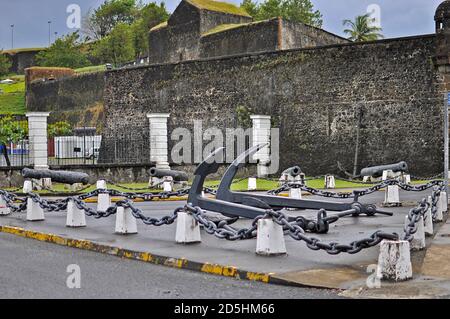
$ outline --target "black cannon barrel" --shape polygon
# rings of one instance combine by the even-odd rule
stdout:
[[[402,161],[397,163],[392,164],[384,165],[369,167],[362,169],[360,175],[363,176],[367,176],[378,177],[382,176],[384,170],[391,170],[394,172],[406,172],[408,169],[407,163],[404,161]]]
[[[293,166],[283,171],[282,174],[286,174],[291,176],[294,177],[298,176],[302,172],[300,167],[298,166]]]
[[[85,173],[69,171],[63,171],[43,170],[39,170],[24,168],[22,171],[22,176],[25,178],[39,179],[46,178],[51,178],[52,181],[67,184],[73,184],[77,183],[88,184],[89,182],[89,175]]]
[[[170,170],[166,170],[154,168],[151,168],[149,171],[150,176],[160,178],[162,178],[166,176],[172,176],[174,181],[188,181],[189,178],[187,173],[183,171]]]

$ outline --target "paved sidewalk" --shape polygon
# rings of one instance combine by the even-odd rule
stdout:
[[[366,272],[368,265],[376,264],[379,250],[378,246],[367,249],[353,255],[343,253],[339,255],[330,255],[322,251],[312,251],[302,242],[298,242],[286,235],[286,247],[288,252],[287,256],[267,257],[255,255],[256,239],[232,242],[217,238],[202,231],[202,243],[183,246],[175,243],[175,224],[161,227],[147,226],[138,221],[138,234],[125,236],[114,233],[115,216],[102,219],[87,218],[87,228],[65,228],[65,213],[59,213],[46,213],[46,220],[39,222],[27,222],[24,214],[15,214],[5,217],[0,217],[0,224],[3,231],[70,246],[99,251],[110,254],[178,267],[192,269],[221,275],[268,282],[292,284],[326,288],[349,289],[365,286],[365,281],[370,274]],[[401,192],[400,197],[405,206],[383,209],[395,213],[392,217],[379,215],[374,217],[343,218],[331,226],[328,234],[308,234],[328,242],[337,241],[344,244],[369,236],[377,230],[402,233],[405,216],[411,207],[416,205],[417,201],[431,194],[430,190],[423,192]],[[176,207],[183,206],[185,202],[148,202],[135,204],[148,216],[160,217],[173,211]],[[376,203],[380,208],[384,198],[384,192],[376,192],[360,199],[365,203]],[[424,252],[413,253],[413,262],[415,271],[420,271]],[[314,218],[317,212],[311,211],[287,211],[288,214]],[[237,227],[248,227],[251,221],[242,219],[233,225]],[[9,227],[16,227],[22,229],[13,229]],[[429,238],[428,245],[432,244]]]

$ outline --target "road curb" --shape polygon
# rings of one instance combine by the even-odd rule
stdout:
[[[189,260],[185,258],[177,258],[153,254],[149,252],[136,251],[97,243],[87,240],[70,238],[54,234],[40,232],[29,230],[19,227],[0,225],[0,232],[40,241],[59,245],[69,247],[106,254],[129,259],[142,261],[157,265],[161,265],[169,267],[189,270],[209,274],[226,277],[231,277],[236,279],[260,282],[268,284],[273,284],[323,289],[336,289],[320,286],[307,285],[292,281],[274,277],[275,273],[254,272],[243,270],[233,266],[228,266],[212,263],[202,263]]]

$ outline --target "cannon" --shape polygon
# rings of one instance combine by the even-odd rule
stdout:
[[[298,166],[294,166],[287,169],[282,172],[282,175],[289,175],[293,177],[295,177],[302,173],[301,168]]]
[[[70,171],[61,171],[43,170],[39,170],[24,168],[21,173],[24,178],[33,179],[37,179],[50,178],[53,182],[57,182],[67,184],[74,184],[78,183],[87,184],[89,183],[89,175],[85,173],[76,172]]]
[[[408,169],[407,163],[404,161],[403,161],[393,164],[375,166],[369,167],[362,169],[360,175],[363,176],[380,177],[383,175],[383,171],[390,170],[394,172],[406,172]]]
[[[188,175],[186,172],[173,170],[166,170],[154,168],[151,168],[149,171],[150,176],[154,177],[161,178],[168,176],[172,177],[174,181],[180,182],[184,181],[188,181]]]

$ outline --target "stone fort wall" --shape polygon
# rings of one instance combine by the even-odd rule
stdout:
[[[359,44],[348,44],[247,55],[226,57],[218,59],[191,61],[174,64],[154,65],[107,72],[105,87],[105,120],[104,141],[111,140],[125,131],[129,134],[139,134],[148,127],[146,113],[170,113],[169,134],[176,127],[192,128],[193,120],[202,118],[204,130],[209,127],[230,128],[240,126],[238,110],[243,108],[254,114],[272,115],[274,127],[280,127],[280,139],[281,169],[298,163],[308,175],[338,172],[338,161],[348,170],[352,170],[359,113],[361,117],[360,157],[359,168],[369,165],[406,160],[414,174],[427,175],[442,171],[442,102],[444,90],[443,79],[432,62],[436,51],[436,35],[428,35]]]

